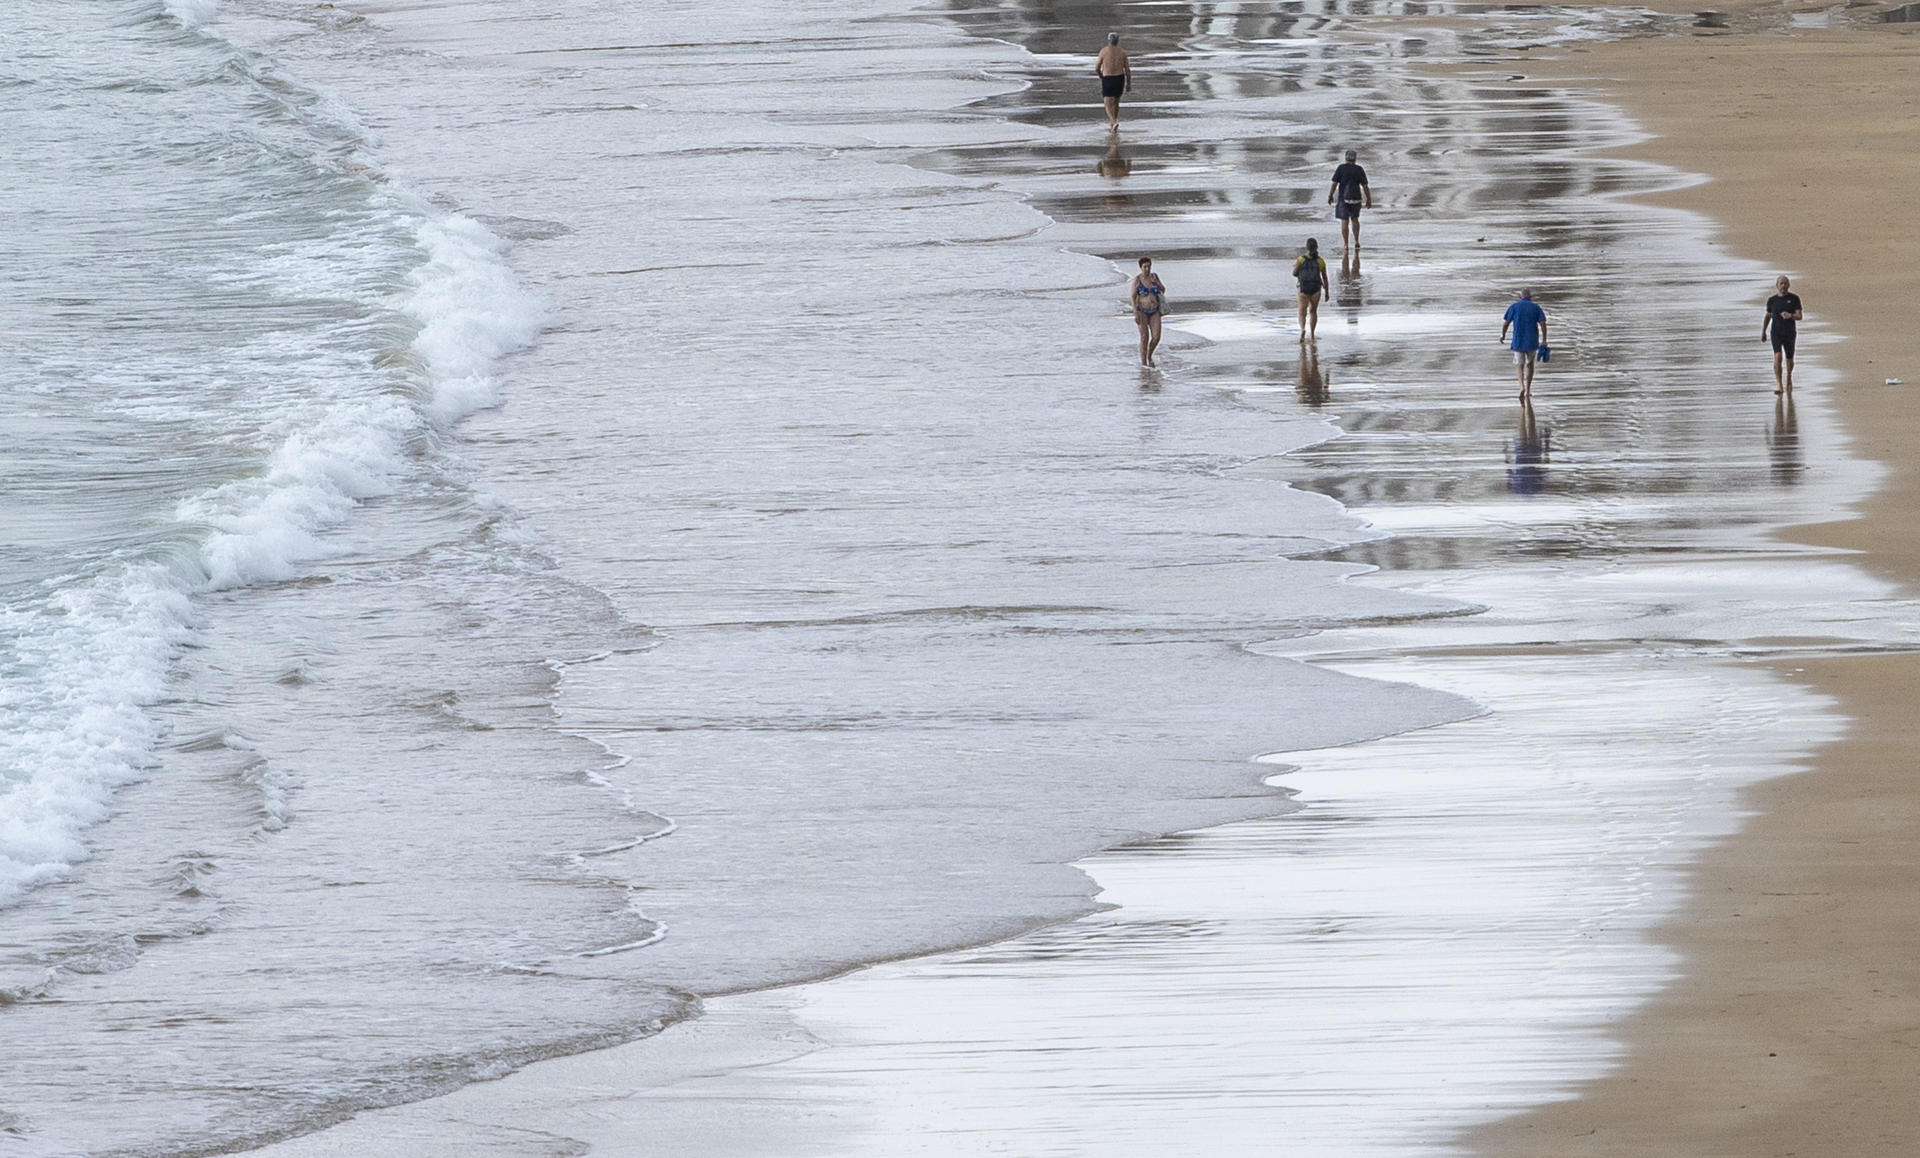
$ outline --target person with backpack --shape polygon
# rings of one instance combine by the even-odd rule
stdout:
[[[1357,251],[1360,239],[1360,215],[1362,208],[1372,209],[1370,186],[1364,168],[1356,163],[1357,153],[1350,149],[1344,153],[1344,163],[1336,167],[1332,177],[1327,200],[1335,209],[1335,216],[1341,225],[1343,251]]]
[[[1306,252],[1296,260],[1292,272],[1298,286],[1298,307],[1302,342],[1316,335],[1318,306],[1328,282],[1327,265],[1319,254],[1316,239],[1310,238],[1306,242]]]

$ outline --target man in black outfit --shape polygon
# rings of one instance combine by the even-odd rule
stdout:
[[[1357,164],[1355,150],[1346,150],[1344,163],[1337,167],[1333,174],[1327,201],[1335,206],[1335,217],[1341,224],[1343,251],[1349,248],[1357,250],[1359,246],[1361,208],[1372,208],[1370,188],[1364,168]]]
[[[1801,301],[1797,294],[1789,292],[1790,280],[1782,274],[1775,282],[1776,293],[1768,299],[1761,334],[1763,340],[1771,340],[1777,394],[1791,391],[1797,324],[1803,317]]]

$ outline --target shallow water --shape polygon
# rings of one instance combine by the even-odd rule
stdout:
[[[5,99],[50,145],[29,177],[36,276],[8,286],[26,324],[5,384],[32,437],[6,465],[43,504],[10,512],[19,539],[61,546],[10,557],[4,824],[0,1118],[20,1153],[201,1153],[314,1129],[360,1108],[435,1094],[546,1057],[653,1033],[704,995],[828,974],[868,960],[982,941],[1089,909],[1089,882],[1065,861],[1136,835],[1289,809],[1248,758],[1270,747],[1338,743],[1462,716],[1457,697],[1258,658],[1243,644],[1332,625],[1459,613],[1455,603],[1348,584],[1365,565],[1301,557],[1373,536],[1329,499],[1242,469],[1329,435],[1323,420],[1204,390],[1143,398],[1112,376],[1108,266],[1030,239],[1048,220],[990,182],[908,166],[909,148],[1027,139],[1041,130],[953,106],[1010,85],[979,74],[1011,51],[875,4],[713,14],[706,6],[377,4],[358,9],[127,1],[74,28],[43,4],[10,8],[8,29],[36,39]],[[905,112],[883,112],[903,74],[925,77]],[[147,274],[107,277],[97,246]]]
[[[1509,81],[1367,78],[1405,128],[1333,120],[1329,140],[1363,140],[1388,173],[1418,164],[1421,185],[1385,193],[1364,264],[1338,276],[1318,343],[1290,357],[1272,230],[1306,230],[1309,210],[1265,194],[1272,137],[1225,94],[1262,91],[1271,80],[1239,76],[1229,32],[1226,52],[1149,59],[1178,73],[1114,145],[953,149],[934,163],[1023,189],[1078,244],[1115,256],[1150,252],[1180,303],[1181,361],[1166,381],[1327,412],[1346,435],[1244,469],[1325,492],[1392,536],[1328,553],[1387,568],[1367,581],[1484,607],[1472,618],[1326,630],[1253,650],[1458,693],[1486,709],[1480,719],[1356,746],[1273,756],[1302,811],[1121,848],[1082,862],[1115,910],[975,951],[876,967],[768,1002],[758,997],[712,1003],[708,1015],[768,1042],[763,1055],[709,1078],[668,1051],[700,1049],[689,1026],[601,1068],[644,1076],[649,1048],[674,1081],[604,1101],[630,1120],[749,1123],[698,1135],[703,1152],[721,1154],[1236,1153],[1445,1154],[1468,1125],[1562,1096],[1618,1056],[1606,1028],[1669,979],[1678,963],[1648,936],[1677,903],[1690,859],[1738,825],[1741,786],[1792,770],[1845,727],[1828,703],[1777,674],[1794,655],[1912,646],[1915,608],[1840,556],[1773,541],[1768,527],[1830,517],[1873,477],[1845,457],[1815,359],[1803,358],[1799,399],[1772,398],[1763,354],[1743,340],[1765,270],[1715,254],[1706,220],[1616,199],[1688,178],[1584,151],[1631,137],[1629,123],[1576,94]],[[1542,287],[1560,356],[1541,370],[1532,414],[1502,396],[1497,323],[1502,275]],[[1033,90],[990,103],[1026,120],[1065,126],[1072,93],[1048,88],[1051,60],[1037,58]],[[1049,14],[1022,25],[1001,9],[967,15],[972,26],[1044,51],[1057,49]],[[622,1137],[569,1114],[542,1119],[599,1144]],[[442,1125],[479,1129],[486,1115],[449,1106]],[[516,1108],[553,1104],[531,1074]],[[1173,124],[1174,86],[1202,107]],[[1431,56],[1442,32],[1405,29]],[[1204,29],[1213,44],[1233,22],[1216,16]]]
[[[1083,75],[1093,13],[1070,5],[948,6],[1006,88],[972,107],[1035,131],[1011,140],[978,123],[862,126],[882,142],[950,132],[954,143],[913,157],[914,165],[1025,199],[1052,224],[990,234],[991,261],[1035,270],[1089,251],[1118,266],[1099,287],[1020,300],[1021,317],[1089,362],[1085,386],[1131,408],[1139,453],[1234,445],[1264,422],[1326,419],[1325,437],[1207,462],[1206,476],[1234,487],[1276,483],[1336,499],[1381,532],[1313,549],[1313,558],[1385,567],[1339,589],[1402,592],[1479,612],[1267,633],[1254,618],[1221,628],[1238,658],[1436,689],[1472,704],[1478,718],[1363,745],[1285,751],[1276,778],[1297,812],[1123,847],[1080,862],[1116,909],[988,947],[868,969],[818,985],[707,1001],[702,1016],[633,1047],[536,1067],[503,1083],[275,1148],[274,1154],[526,1152],[519,1130],[592,1147],[712,1154],[1015,1153],[1445,1153],[1465,1126],[1563,1093],[1615,1056],[1605,1027],[1668,978],[1676,962],[1648,941],[1700,847],[1736,826],[1740,786],[1794,769],[1843,726],[1828,705],[1754,660],[1911,644],[1914,610],[1842,558],[1773,541],[1770,527],[1831,517],[1870,486],[1873,472],[1845,457],[1811,334],[1799,399],[1775,404],[1750,319],[1774,272],[1719,254],[1707,220],[1620,200],[1691,178],[1592,152],[1634,136],[1619,112],[1492,65],[1484,76],[1413,68],[1648,29],[1663,18],[1549,9],[1129,6],[1125,26],[1143,67],[1120,142],[1109,145]],[[879,665],[911,688],[935,677],[874,645],[865,622],[781,634],[819,644],[794,657],[725,623],[699,629],[715,677],[669,692],[675,738],[620,725],[634,689],[618,664],[582,670],[561,702],[623,752],[739,754],[691,704],[740,704],[733,718],[779,728],[819,672]],[[1320,201],[1336,141],[1360,141],[1380,199],[1361,268],[1339,272],[1310,357],[1296,343],[1283,267],[1304,234],[1330,238]],[[1172,708],[1203,699],[1224,707],[1213,733],[1246,744],[1230,722],[1263,708],[1168,660],[1165,646],[1118,682],[1151,690],[1113,722],[1128,748],[1150,747]],[[1158,376],[1125,370],[1130,334],[1113,288],[1140,252],[1152,253],[1173,292],[1172,356]],[[1522,278],[1553,311],[1556,361],[1542,369],[1532,418],[1513,405],[1497,317]],[[862,824],[813,816],[775,763],[769,809],[809,811],[779,827],[825,847]],[[1001,847],[986,817],[927,835],[928,863]],[[1371,682],[1264,709],[1268,722],[1298,728]],[[1034,702],[1056,704],[1102,682],[1097,646]],[[925,886],[886,878],[863,897],[877,925],[918,920],[887,903]],[[970,650],[936,670],[992,671],[994,686],[1039,686]],[[1071,714],[1033,720],[1025,741],[1063,762],[1080,755],[1052,746]],[[906,754],[858,737],[834,737],[850,791],[863,753]],[[939,796],[942,765],[901,786],[911,816]],[[1057,808],[1108,804],[1067,778]],[[962,757],[981,748],[971,724],[942,728]],[[1108,316],[1107,349],[1080,348],[1080,334]],[[684,821],[714,807],[697,794],[669,811]],[[1031,359],[1024,326],[992,333]],[[965,714],[1005,727],[1005,704]],[[965,888],[1007,904],[976,871]],[[1258,516],[1232,503],[1215,527]],[[749,654],[770,665],[742,683]]]

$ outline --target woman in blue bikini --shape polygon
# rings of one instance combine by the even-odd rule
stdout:
[[[1161,339],[1165,288],[1159,277],[1152,272],[1152,258],[1142,257],[1139,261],[1139,272],[1130,283],[1129,300],[1140,335],[1140,361],[1143,366],[1154,367],[1153,355]]]

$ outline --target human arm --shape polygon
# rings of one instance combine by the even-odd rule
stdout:
[[[1330,183],[1328,194],[1326,200],[1328,204],[1334,204],[1339,181],[1335,180]]]
[[[1361,187],[1363,194],[1365,208],[1370,209],[1373,207],[1370,186],[1364,179],[1361,183]]]

